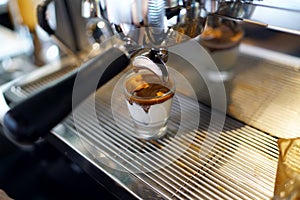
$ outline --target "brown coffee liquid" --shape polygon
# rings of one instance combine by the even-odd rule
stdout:
[[[210,16],[209,21],[208,19],[207,25],[200,36],[201,40],[200,41],[201,44],[205,47],[211,52],[233,48],[239,44],[243,37],[243,32],[239,24],[235,22],[223,19],[222,20],[218,17],[214,17]]]
[[[130,104],[133,104],[133,102],[142,106],[146,113],[147,112],[149,111],[151,105],[162,103],[167,100],[173,97],[174,93],[169,91],[171,90],[170,89],[162,85],[155,83],[147,83],[149,84],[145,84],[142,88],[139,88],[133,91],[129,101]]]

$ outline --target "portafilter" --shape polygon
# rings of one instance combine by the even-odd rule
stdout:
[[[93,0],[84,0],[82,3],[82,16],[104,20],[107,25],[111,26],[111,32],[115,35],[111,41],[113,45],[95,57],[81,64],[79,68],[52,82],[13,107],[4,115],[3,121],[4,131],[7,137],[20,144],[24,145],[33,143],[45,135],[68,115],[71,113],[72,109],[78,105],[97,89],[111,79],[128,66],[130,59],[142,49],[150,48],[150,55],[155,55],[156,61],[164,62],[167,57],[166,50],[168,46],[177,44],[188,38],[185,34],[195,37],[201,33],[204,22],[201,13],[201,9],[195,1],[176,1],[154,0],[137,0],[119,1],[113,0],[107,1]],[[52,1],[46,0],[38,6],[37,11],[39,24],[50,34],[55,35],[55,31],[46,23],[46,7]],[[77,99],[72,98],[74,82],[79,78],[82,84],[80,95]],[[93,80],[99,80],[95,86]],[[102,75],[100,79],[99,74]]]

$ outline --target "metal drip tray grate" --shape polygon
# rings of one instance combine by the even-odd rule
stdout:
[[[217,142],[214,146],[210,154],[205,157],[199,158],[199,152],[202,148],[202,142],[206,136],[206,131],[210,117],[210,110],[204,106],[201,107],[201,124],[198,130],[194,130],[194,132],[175,139],[172,130],[176,131],[178,119],[175,117],[180,108],[175,102],[174,108],[172,112],[168,135],[160,140],[153,142],[147,142],[136,139],[129,135],[130,127],[127,133],[121,131],[117,128],[110,110],[110,105],[101,100],[97,92],[96,99],[96,110],[101,110],[101,124],[102,130],[97,129],[97,124],[93,124],[88,109],[83,110],[79,108],[80,116],[79,129],[84,130],[80,133],[83,139],[93,145],[94,149],[90,149],[90,151],[108,152],[113,161],[124,167],[164,196],[169,198],[182,199],[267,199],[272,197],[277,164],[277,148],[275,139],[257,130],[229,118],[228,117],[222,134],[216,138]],[[185,107],[193,104],[187,97]],[[193,141],[186,150],[184,144],[189,142]],[[166,147],[170,147],[166,150],[161,152],[158,151]],[[73,122],[71,119],[67,122],[71,126]],[[160,168],[162,165],[162,169],[151,171],[153,169]],[[166,166],[163,164],[173,162]],[[152,152],[145,156],[146,152]],[[151,172],[143,173],[146,170]]]
[[[182,106],[189,110],[193,110],[196,103],[188,97],[181,95],[183,101],[180,106],[176,100],[173,106],[167,135],[159,140],[150,142],[137,139],[130,134],[132,130],[126,119],[124,112],[120,108],[119,120],[117,125],[111,107],[111,94],[115,81],[113,80],[103,87],[88,99],[74,111],[73,116],[69,116],[53,133],[64,139],[64,134],[60,135],[59,131],[63,126],[64,132],[75,134],[80,138],[85,149],[92,154],[96,165],[101,163],[131,175],[158,194],[163,198],[170,199],[271,199],[273,192],[277,165],[278,153],[276,139],[269,135],[227,116],[222,132],[211,136],[212,141],[207,141],[207,147],[212,148],[209,154],[203,157],[199,157],[199,152],[204,151],[203,142],[207,136],[207,128],[210,122],[211,112],[209,107],[199,104],[201,120],[198,129],[189,130],[189,122],[180,125],[185,127],[189,134],[185,134],[179,137],[175,137],[180,121],[179,113]],[[25,95],[37,89],[45,84],[44,78],[37,82],[21,88]],[[148,196],[143,196],[143,185],[140,184],[132,190],[138,196],[144,199],[152,199]],[[91,115],[91,109],[96,109],[97,121]],[[127,182],[124,187],[128,186],[135,184]],[[76,124],[73,120],[76,115]],[[191,122],[194,116],[190,116]]]

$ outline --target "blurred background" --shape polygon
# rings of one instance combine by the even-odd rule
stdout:
[[[51,145],[44,141],[30,147],[22,148],[9,141],[1,132],[0,137],[0,189],[4,190],[11,198],[16,199],[44,200],[57,199],[114,199],[114,197],[87,175],[76,165],[69,160]],[[0,83],[1,85],[28,73],[50,62],[56,61],[60,56],[60,52],[47,33],[37,26],[37,22],[35,8],[39,0],[0,0]]]

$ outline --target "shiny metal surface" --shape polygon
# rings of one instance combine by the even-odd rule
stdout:
[[[277,136],[286,137],[296,137],[300,135],[299,122],[299,86],[300,74],[298,38],[293,38],[288,44],[284,42],[285,35],[271,33],[272,37],[264,38],[261,31],[260,40],[266,45],[276,43],[275,50],[269,50],[246,38],[242,43],[239,49],[238,58],[231,70],[234,72],[234,76],[224,82],[227,95],[228,111],[223,130],[212,135],[212,141],[208,141],[207,146],[203,146],[202,142],[207,138],[207,128],[211,118],[210,97],[202,80],[188,65],[177,56],[170,54],[167,64],[173,68],[180,71],[189,80],[198,96],[200,103],[189,98],[189,94],[179,90],[178,96],[182,101],[181,105],[176,100],[172,110],[169,130],[166,136],[155,142],[150,142],[139,140],[131,136],[132,129],[125,119],[124,110],[119,109],[120,123],[125,129],[119,129],[111,110],[111,97],[114,86],[119,77],[117,77],[93,95],[74,111],[78,123],[74,123],[74,114],[70,116],[52,130],[51,136],[70,148],[86,161],[77,163],[89,173],[93,175],[97,173],[94,168],[99,170],[128,192],[133,198],[148,199],[270,199],[273,195],[278,157]],[[41,73],[33,79],[25,79],[15,83],[4,91],[5,99],[12,105],[77,67],[72,63],[68,63],[62,68],[58,68],[50,73]],[[200,108],[201,122],[197,129],[188,129],[196,116],[189,116],[190,121],[184,123],[188,134],[174,138],[181,118],[178,114],[182,108],[192,111],[197,104]],[[98,123],[92,119],[91,111],[94,107],[98,115]],[[199,157],[199,153],[211,148],[210,154],[205,157]],[[287,46],[295,48],[288,52],[279,52]],[[102,182],[101,176],[93,176],[97,181]],[[162,154],[159,150],[169,147]],[[257,5],[244,4],[253,8]],[[191,144],[185,149],[185,143]],[[163,164],[171,162],[167,167]]]
[[[296,106],[296,101],[292,101],[297,93],[295,89],[296,80],[299,75],[293,66],[285,66],[281,63],[277,63],[266,58],[253,56],[245,46],[241,49],[235,70],[237,74],[226,86],[229,100],[229,109],[228,114],[247,123],[240,122],[228,116],[223,129],[219,137],[213,136],[217,141],[210,154],[206,157],[199,159],[198,154],[202,149],[201,142],[205,139],[210,118],[211,112],[209,107],[200,103],[201,123],[197,130],[192,130],[191,134],[176,139],[172,137],[178,127],[178,114],[180,108],[177,101],[172,111],[172,118],[167,136],[153,143],[139,140],[130,135],[131,130],[124,120],[123,126],[128,126],[127,131],[120,131],[116,125],[110,107],[110,99],[112,88],[118,77],[100,90],[75,111],[78,115],[80,120],[79,127],[82,131],[79,135],[74,124],[74,119],[70,116],[53,130],[52,134],[87,160],[89,164],[94,166],[106,174],[135,198],[148,199],[158,198],[169,199],[270,199],[273,194],[278,155],[276,137],[269,135],[278,132],[285,132],[286,126],[282,122],[282,117],[291,112],[292,108],[287,107],[286,100],[274,97],[290,95],[290,101]],[[40,79],[20,85],[16,85],[5,93],[7,99],[13,100],[21,94],[26,96],[49,82],[58,78],[68,71],[58,71]],[[199,77],[196,83],[190,75],[191,71],[170,54],[168,65],[182,70],[192,83],[199,84]],[[183,154],[171,164],[155,171],[143,172],[144,168],[153,169],[173,159],[184,149],[183,144],[192,139],[193,143]],[[100,130],[91,118],[89,109],[93,106],[91,99],[96,98],[96,110],[100,114],[99,118],[102,129]],[[155,153],[151,158],[141,154],[137,155],[136,151],[147,152],[154,152],[166,146],[171,148],[163,154]],[[194,109],[195,102],[185,95],[177,94],[182,96],[183,106],[189,109]],[[206,103],[207,95],[202,87],[196,87],[201,100]],[[63,69],[73,69],[67,66]]]
[[[229,108],[229,113],[234,117],[242,120],[264,131],[279,137],[289,138],[300,137],[300,130],[298,126],[299,122],[299,105],[297,100],[300,94],[298,90],[300,59],[296,57],[285,61],[286,64],[280,64],[272,62],[276,59],[265,62],[260,58],[256,58],[249,62],[245,62],[247,57],[241,56],[238,62],[243,63],[244,67],[251,68],[251,70],[244,71],[243,76],[237,76],[233,82],[233,86],[231,96],[231,101],[232,103]],[[289,62],[294,64],[291,66],[286,66]],[[275,55],[280,57],[280,53]],[[247,51],[247,45],[244,50]],[[293,63],[293,59],[298,61],[294,62]]]
[[[86,18],[104,20],[110,24],[111,24],[111,32],[118,33],[122,32],[126,37],[140,37],[139,42],[143,40],[150,40],[153,45],[161,46],[165,39],[168,35],[168,32],[173,29],[192,38],[198,36],[202,30],[205,22],[206,12],[200,8],[199,2],[195,1],[174,1],[156,0],[142,1],[138,0],[134,1],[110,1],[88,0],[82,0],[82,11],[81,15]],[[137,29],[142,29],[142,27],[147,27],[147,31],[140,30],[142,32],[137,34]]]
[[[299,17],[300,10],[299,6],[294,6],[296,2],[290,1],[285,1],[284,5],[278,2],[262,1],[253,1],[245,3],[239,2],[223,2],[219,4],[219,7],[215,14],[243,21],[249,23],[257,24],[271,29],[299,35],[300,33],[300,25],[296,22],[300,20]]]
[[[0,14],[7,12],[8,8],[7,9],[8,0],[4,0],[0,2]]]
[[[170,28],[183,33],[193,38],[201,34],[206,18],[208,14],[213,14],[233,20],[242,21],[263,26],[273,30],[277,30],[299,35],[300,31],[299,19],[300,7],[295,0],[285,1],[276,1],[242,0],[238,1],[228,0],[214,0],[192,1],[179,1],[175,3],[171,1],[152,0],[148,2],[144,1],[124,1],[121,5],[113,1],[108,2],[96,0],[82,0],[82,16],[89,18],[94,17],[107,20],[109,22],[118,26],[126,36],[135,27],[139,27],[143,26],[150,27],[158,27],[161,29],[166,29]]]
[[[109,95],[114,85],[112,81],[111,84],[107,85],[99,90],[96,95],[96,111],[101,112],[100,117],[102,130],[97,129],[90,117],[90,112],[88,108],[93,107],[89,98],[76,112],[80,115],[80,128],[85,131],[78,135],[74,126],[74,122],[71,116],[53,130],[53,134],[70,146],[97,167],[110,175],[116,182],[124,187],[138,198],[145,199],[161,198],[168,199],[256,199],[266,199],[272,197],[278,156],[276,145],[276,139],[256,129],[228,117],[224,128],[211,153],[203,159],[199,159],[198,154],[202,147],[201,142],[206,136],[206,131],[210,116],[210,110],[207,106],[201,105],[201,123],[198,130],[194,130],[195,136],[192,143],[182,156],[170,165],[161,169],[150,172],[144,173],[143,168],[154,168],[173,158],[184,148],[183,143],[187,142],[193,134],[184,136],[176,140],[172,136],[179,120],[176,116],[180,109],[178,102],[172,111],[173,116],[167,137],[161,139],[156,142],[145,142],[132,137],[128,132],[120,132],[117,127],[111,114]],[[155,153],[153,157],[148,157],[141,154],[137,155],[136,151],[147,152],[154,152],[164,147],[170,145],[170,149],[163,154]],[[183,106],[193,109],[193,103],[188,97],[184,97]],[[26,94],[32,91],[32,85],[24,87],[22,91]],[[36,82],[35,87],[43,85]],[[136,174],[136,170],[141,172]],[[129,127],[127,131],[131,131]]]

